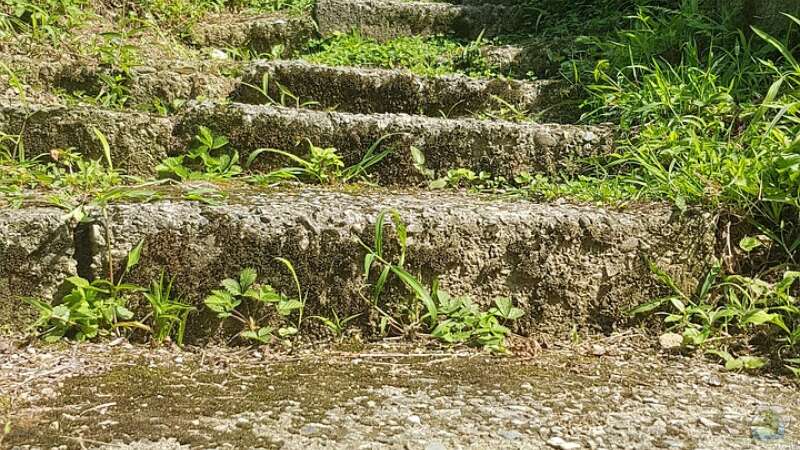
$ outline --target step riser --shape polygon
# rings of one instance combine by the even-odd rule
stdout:
[[[579,116],[576,94],[569,84],[554,80],[527,82],[508,79],[477,79],[464,76],[420,77],[405,71],[324,66],[294,61],[257,62],[249,66],[240,80],[219,74],[223,67],[187,67],[179,71],[166,67],[136,68],[123,83],[129,97],[127,105],[150,108],[157,101],[166,106],[177,100],[188,100],[197,98],[218,99],[229,98],[242,103],[263,104],[269,101],[261,92],[252,87],[262,88],[263,76],[268,75],[270,97],[277,102],[281,97],[280,85],[302,100],[316,102],[315,109],[327,108],[342,112],[420,114],[435,117],[460,117],[496,111],[508,104],[541,122],[575,122]],[[70,93],[80,91],[93,98],[107,88],[100,75],[110,73],[98,66],[71,61],[43,62],[15,55],[2,55],[9,59],[17,69],[25,73],[25,82],[45,89],[58,88]],[[234,64],[227,64],[228,70],[239,68]]]
[[[279,84],[303,101],[316,101],[324,108],[334,108],[339,112],[420,114],[437,117],[459,117],[499,109],[503,104],[492,97],[497,97],[521,111],[526,111],[532,116],[538,115],[538,121],[574,121],[578,116],[573,91],[567,84],[555,81],[524,82],[500,79],[487,80],[470,78],[465,76],[421,77],[405,71],[333,67],[286,61],[255,63],[245,73],[233,98],[242,103],[265,103],[269,100],[261,93],[247,84],[262,88],[263,76],[268,76],[269,96],[276,101],[280,98]]]
[[[36,297],[51,298],[57,294],[68,277],[76,274],[77,267],[73,231],[61,218],[65,211],[54,208],[25,208],[20,210],[8,209],[0,209],[0,299],[0,330],[7,328],[16,331],[21,331],[29,324],[33,314],[30,308],[22,305],[22,297]]]
[[[425,181],[414,166],[410,153],[411,144],[426,153],[428,167],[441,177],[449,169],[464,167],[477,171],[484,170],[496,175],[511,176],[524,172],[553,174],[578,170],[580,158],[608,152],[610,148],[610,132],[604,128],[561,125],[519,124],[470,120],[448,120],[402,115],[367,115],[336,113],[242,104],[216,105],[208,103],[195,106],[180,116],[167,118],[138,113],[126,113],[82,107],[53,107],[10,105],[0,108],[0,131],[10,134],[21,134],[28,155],[48,154],[52,149],[72,147],[91,158],[102,158],[102,148],[93,131],[97,128],[109,141],[115,166],[133,175],[152,175],[157,164],[169,154],[183,154],[201,125],[210,127],[218,134],[227,136],[244,157],[258,148],[277,148],[304,156],[309,152],[305,139],[310,139],[315,145],[336,147],[347,164],[357,163],[370,146],[382,137],[394,133],[405,133],[387,138],[383,144],[396,150],[389,157],[372,168],[381,183],[400,185],[414,184]],[[286,159],[262,154],[253,166],[254,170],[267,171],[290,164]]]
[[[383,141],[383,146],[395,150],[388,158],[373,168],[380,182],[388,184],[404,184],[424,181],[413,164],[409,148],[414,145],[425,153],[428,167],[441,177],[449,169],[463,167],[510,177],[523,172],[552,174],[574,172],[579,166],[578,159],[610,151],[610,133],[604,128],[561,125],[519,124],[470,120],[447,120],[404,115],[367,115],[323,112],[236,104],[227,106],[201,104],[187,112],[181,119],[175,135],[185,140],[195,134],[199,125],[205,125],[230,139],[232,145],[246,153],[259,148],[277,148],[303,155],[307,153],[306,137],[319,146],[337,148],[347,164],[356,163],[372,144],[387,135],[395,135]],[[254,168],[265,170],[280,164],[275,158],[263,156],[258,159]]]
[[[13,105],[0,105],[0,132],[15,135],[21,135],[27,155],[32,157],[43,154],[48,154],[54,149],[74,148],[74,150],[93,159],[103,158],[103,149],[93,130],[96,129],[105,135],[110,145],[112,160],[116,167],[132,175],[151,175],[156,165],[166,157],[169,149],[174,147],[172,135],[174,125],[170,119],[139,113],[118,112],[84,107],[71,108],[57,106]]]
[[[469,5],[455,5],[447,3],[432,3],[374,0],[318,0],[316,4],[316,19],[319,25],[319,31],[325,37],[330,36],[337,32],[349,32],[356,29],[363,36],[379,40],[386,40],[407,36],[431,36],[444,34],[473,40],[482,34],[486,38],[519,32],[531,21],[523,8],[510,6],[485,4],[479,6]]]
[[[304,48],[308,41],[319,37],[315,24],[310,18],[298,17],[279,19],[272,17],[266,17],[260,20],[251,20],[241,23],[234,23],[206,24],[193,30],[188,38],[190,43],[197,46],[225,48],[229,47],[238,48],[247,48],[256,53],[270,53],[275,46],[280,45],[284,47],[284,57]]]
[[[607,329],[626,320],[622,311],[663,292],[657,286],[644,261],[649,257],[675,276],[680,286],[692,287],[703,272],[707,260],[713,253],[713,222],[693,212],[679,218],[664,208],[653,208],[646,214],[604,212],[596,208],[495,202],[454,195],[344,194],[312,190],[239,197],[236,203],[214,206],[164,201],[154,203],[110,206],[108,212],[115,268],[121,268],[126,253],[144,238],[145,244],[140,265],[125,280],[146,285],[164,269],[176,277],[177,290],[196,305],[222,278],[234,276],[243,267],[252,266],[274,286],[291,293],[292,281],[274,257],[291,259],[309,296],[307,314],[328,314],[332,308],[341,317],[367,310],[358,293],[364,292],[362,273],[364,251],[357,239],[372,243],[374,223],[379,212],[386,207],[396,208],[408,226],[409,250],[406,268],[428,280],[438,275],[444,288],[454,294],[467,294],[484,306],[497,296],[510,296],[528,312],[519,325],[519,332],[565,332],[575,324]],[[90,233],[72,253],[93,255],[92,271],[105,274],[105,230],[102,215],[97,214]],[[38,250],[28,245],[28,251],[69,255],[69,249],[61,249],[62,229],[44,228],[30,239],[48,244]],[[194,338],[211,336],[217,331],[216,322],[205,314],[193,321],[190,332]],[[386,300],[397,299],[398,290],[388,291]],[[41,288],[39,292],[53,292],[53,284]],[[42,281],[64,279],[62,273]],[[41,256],[35,253],[27,259],[38,262]],[[3,229],[4,241],[14,239]],[[396,252],[394,243],[386,247]]]
[[[238,80],[217,74],[218,69],[211,69],[209,73],[205,68],[197,67],[177,71],[166,68],[135,68],[123,83],[128,98],[127,105],[142,107],[151,107],[157,101],[166,106],[177,100],[187,100],[199,97],[212,98],[227,98],[235,89]],[[103,83],[101,75],[111,73],[99,66],[76,61],[44,62],[16,55],[2,55],[1,58],[7,58],[16,70],[24,73],[23,77],[26,83],[48,90],[54,88],[63,90],[69,93],[82,92],[89,97],[96,97],[109,87]]]
[[[528,43],[523,46],[507,45],[486,45],[481,48],[481,53],[491,67],[497,72],[508,76],[520,78],[528,78],[531,74],[540,78],[558,78],[562,77],[561,60],[551,60],[550,48],[562,47],[569,48],[574,45],[574,39],[562,39],[557,38],[544,41]]]

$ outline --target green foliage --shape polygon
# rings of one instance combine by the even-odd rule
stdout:
[[[428,38],[416,37],[402,37],[383,42],[379,42],[354,33],[350,34],[338,34],[328,39],[311,43],[309,54],[302,57],[306,60],[317,63],[335,66],[355,66],[393,69],[402,68],[421,75],[441,75],[459,72],[477,76],[488,76],[493,74],[490,64],[479,52],[475,51],[475,45],[466,45],[441,37]]]
[[[434,280],[430,288],[404,268],[407,251],[407,227],[396,210],[381,211],[376,220],[375,233],[372,247],[361,243],[367,252],[364,258],[364,277],[368,284],[371,279],[371,296],[368,300],[371,306],[380,316],[380,333],[385,334],[390,328],[399,334],[412,336],[419,332],[428,332],[433,338],[448,344],[460,343],[477,346],[495,352],[505,352],[505,338],[512,333],[504,324],[519,319],[524,314],[521,309],[514,307],[510,299],[495,299],[495,306],[488,311],[482,311],[466,297],[452,297],[446,292],[439,289],[438,281]],[[402,301],[389,304],[382,302],[382,296],[391,280],[391,275],[397,278],[401,284],[412,296]],[[399,254],[392,262],[388,259],[384,232],[387,216],[393,224],[399,247]]]
[[[321,323],[332,333],[335,338],[340,339],[343,337],[349,323],[362,315],[360,314],[356,314],[345,317],[339,317],[338,313],[334,310],[331,310],[331,316],[327,317],[319,316],[311,316],[310,318],[317,320]]]
[[[142,293],[151,308],[152,324],[152,339],[158,343],[162,343],[168,338],[173,338],[177,345],[182,346],[188,315],[197,309],[182,302],[180,298],[174,297],[173,292],[174,277],[167,280],[163,271],[158,280],[152,281],[149,291]]]
[[[659,311],[670,330],[676,330],[682,334],[684,345],[694,348],[702,348],[724,359],[728,368],[758,368],[765,364],[764,358],[745,355],[735,358],[729,355],[727,348],[718,348],[719,342],[729,346],[738,341],[741,348],[746,348],[750,341],[766,340],[767,346],[761,350],[791,366],[800,351],[800,309],[797,296],[793,294],[800,272],[794,271],[785,271],[780,279],[774,282],[738,275],[723,275],[719,264],[714,266],[694,295],[684,293],[668,274],[651,262],[651,269],[657,278],[670,289],[671,294],[639,306],[629,312],[634,315]]]
[[[269,173],[255,175],[250,178],[255,182],[261,184],[271,184],[287,180],[296,180],[326,185],[343,184],[357,180],[364,181],[369,179],[368,169],[380,162],[392,152],[391,148],[378,150],[383,141],[393,135],[385,135],[373,143],[367,150],[359,162],[347,168],[335,148],[324,148],[316,146],[308,140],[309,154],[305,159],[291,153],[275,149],[259,149],[249,155],[247,163],[248,167],[260,155],[264,153],[274,154],[285,157],[298,164],[297,166],[280,168]]]
[[[620,122],[623,138],[617,142],[617,153],[598,165],[600,169],[592,175],[596,185],[603,186],[610,182],[635,187],[640,198],[666,198],[682,208],[689,204],[702,204],[726,208],[744,216],[776,243],[791,261],[800,245],[800,234],[796,225],[800,220],[800,180],[797,176],[800,123],[800,71],[786,40],[777,39],[760,30],[752,37],[738,30],[733,30],[702,15],[696,2],[684,1],[678,10],[644,9],[634,18],[632,27],[618,32],[615,39],[594,41],[595,50],[601,59],[585,77],[589,94],[587,120]]]
[[[229,148],[229,142],[226,137],[213,134],[207,127],[199,126],[199,134],[195,136],[195,143],[188,153],[189,154],[166,158],[155,168],[160,178],[174,178],[182,181],[193,180],[203,180],[216,181],[229,179],[241,174],[243,168],[238,165],[239,159],[238,151]]]
[[[269,73],[264,73],[261,80],[261,84],[258,86],[244,82],[241,84],[248,87],[261,95],[266,104],[277,106],[300,108],[306,108],[319,105],[319,102],[312,100],[302,100],[289,89],[277,81],[270,81]],[[278,59],[283,52],[283,48],[278,48],[276,54],[271,55],[271,59]],[[269,94],[273,90],[277,90],[278,96],[275,98]],[[276,86],[271,90],[270,86]]]
[[[5,5],[0,6],[0,21],[3,25],[0,29],[0,38],[7,34],[27,34],[36,41],[47,41],[51,43],[58,43],[63,36],[71,29],[83,23],[86,18],[88,2],[84,0],[39,0],[35,1],[23,0],[6,0]]]
[[[70,192],[95,193],[115,187],[123,183],[123,176],[110,165],[110,148],[106,139],[99,131],[95,130],[95,137],[100,142],[106,161],[105,167],[100,160],[90,160],[77,153],[73,148],[51,150],[50,155],[38,155],[32,158],[28,157],[21,139],[16,136],[0,135],[0,185],[11,186],[32,189],[41,188],[54,189]]]
[[[148,330],[147,326],[140,322],[132,320],[135,314],[126,307],[132,295],[143,290],[140,286],[123,283],[123,276],[138,264],[142,246],[141,242],[128,255],[124,273],[117,282],[109,279],[98,279],[91,282],[79,276],[74,276],[66,279],[72,286],[71,291],[61,299],[53,304],[37,299],[26,299],[39,313],[39,317],[33,325],[46,342],[55,342],[64,338],[80,341],[89,340],[99,336],[107,336],[121,328],[138,328]]]
[[[505,344],[506,338],[511,334],[511,330],[502,324],[512,322],[522,317],[524,313],[520,308],[514,307],[511,300],[507,298],[498,298],[494,300],[495,306],[487,311],[483,311],[467,297],[452,297],[446,292],[439,289],[435,282],[432,296],[438,306],[439,317],[436,325],[431,332],[431,336],[447,344],[456,344],[461,343],[484,348],[493,352],[502,353],[506,351]]]
[[[262,285],[257,283],[258,274],[253,268],[246,268],[241,271],[237,279],[227,278],[222,281],[220,285],[223,289],[214,290],[204,301],[205,306],[219,318],[223,320],[231,318],[241,323],[245,329],[238,335],[243,339],[262,344],[268,344],[276,338],[284,339],[297,334],[302,324],[305,298],[301,290],[300,284],[293,266],[288,260],[281,258],[276,258],[289,272],[297,290],[297,297],[289,297],[276,291],[269,285]],[[258,305],[273,305],[275,311],[284,321],[296,313],[297,320],[291,324],[286,323],[276,329],[268,325],[264,325],[267,316],[254,317],[253,307]]]

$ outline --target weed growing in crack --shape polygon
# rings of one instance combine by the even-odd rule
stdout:
[[[346,167],[336,149],[331,147],[325,148],[319,147],[308,141],[309,154],[305,159],[291,153],[275,149],[259,149],[249,155],[247,163],[248,167],[262,153],[274,154],[285,157],[298,164],[297,166],[281,168],[271,172],[252,176],[251,180],[258,184],[266,185],[287,180],[295,180],[326,185],[342,184],[357,181],[365,181],[369,179],[369,169],[387,157],[394,150],[390,148],[379,150],[381,144],[392,135],[385,135],[373,143],[367,150],[360,161],[353,165]]]
[[[348,325],[363,314],[356,314],[341,318],[335,310],[330,310],[330,316],[326,317],[322,316],[310,316],[309,318],[319,321],[325,328],[329,330],[334,337],[339,340],[343,338]]]
[[[140,243],[128,254],[124,271],[118,280],[102,278],[91,281],[79,276],[74,276],[66,279],[72,286],[71,292],[52,304],[38,299],[29,298],[25,300],[39,312],[39,317],[32,326],[46,342],[55,342],[64,338],[80,341],[89,340],[99,336],[118,334],[120,329],[129,329],[136,328],[148,330],[149,328],[141,322],[133,320],[134,314],[127,306],[132,296],[142,291],[141,287],[131,284],[123,283],[124,276],[138,264],[143,243]]]
[[[231,318],[241,323],[244,328],[239,334],[242,339],[261,344],[268,344],[277,339],[284,340],[298,333],[302,324],[306,296],[303,295],[297,275],[291,262],[283,258],[276,258],[289,272],[297,290],[297,297],[290,297],[278,292],[269,285],[262,285],[257,283],[258,274],[253,268],[246,268],[241,271],[237,279],[228,278],[223,280],[220,285],[222,289],[214,290],[204,301],[205,306],[220,319],[226,319]],[[277,314],[285,320],[295,314],[296,320],[292,323],[285,323],[278,328],[268,325],[264,325],[269,313],[261,311],[261,317],[255,317],[257,306],[273,305]]]
[[[307,53],[302,58],[312,62],[334,66],[352,66],[385,68],[389,69],[402,68],[420,75],[441,75],[461,72],[476,76],[493,76],[491,66],[485,58],[470,45],[463,45],[455,41],[440,37],[429,38],[411,37],[402,37],[384,42],[380,42],[353,34],[337,34],[328,39],[312,42]]]
[[[512,331],[505,325],[520,318],[525,312],[514,306],[510,299],[500,298],[494,300],[495,306],[484,312],[467,297],[453,297],[439,287],[439,282],[435,279],[429,289],[419,278],[414,276],[404,268],[406,260],[408,239],[407,228],[397,211],[388,210],[380,213],[376,220],[375,233],[372,247],[361,243],[367,252],[364,258],[364,280],[371,288],[371,294],[367,301],[380,317],[378,327],[381,334],[386,335],[390,330],[399,335],[411,337],[420,334],[425,334],[446,344],[466,344],[501,353],[506,351],[505,342]],[[390,261],[385,251],[384,228],[388,216],[394,225],[400,252],[397,258]],[[381,300],[391,279],[391,275],[396,277],[411,296],[388,304]]]
[[[738,275],[724,275],[720,263],[715,264],[694,294],[684,292],[670,275],[653,263],[649,267],[660,282],[670,289],[671,294],[638,306],[630,311],[630,315],[640,315],[654,312],[662,316],[668,330],[680,333],[682,345],[688,349],[701,351],[721,357],[729,370],[762,368],[771,358],[800,376],[800,310],[795,285],[800,276],[800,272],[787,270],[774,282]],[[754,249],[752,237],[745,237],[739,245],[748,251]],[[748,354],[755,348],[762,356]]]
[[[288,106],[295,108],[305,108],[317,106],[321,103],[313,100],[302,100],[296,95],[292,93],[290,89],[276,81],[272,82],[278,92],[278,98],[273,98],[270,94],[270,83],[269,74],[265,73],[262,77],[260,86],[256,86],[248,83],[242,82],[241,84],[248,87],[258,93],[268,105],[287,107]]]
[[[194,307],[183,302],[173,294],[174,277],[167,280],[162,269],[159,279],[151,282],[150,289],[142,294],[149,304],[151,312],[142,320],[146,322],[152,318],[151,339],[157,343],[162,343],[172,337],[178,346],[182,346],[189,314],[197,310]]]

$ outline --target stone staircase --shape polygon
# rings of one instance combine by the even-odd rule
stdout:
[[[260,148],[275,148],[303,156],[308,144],[337,148],[347,165],[357,162],[375,141],[394,151],[374,168],[374,181],[383,187],[355,188],[231,188],[232,194],[222,204],[210,205],[181,199],[180,188],[151,203],[111,204],[106,212],[78,225],[64,218],[64,210],[28,202],[20,209],[0,208],[0,294],[7,299],[57,293],[69,275],[95,276],[105,264],[106,229],[110,230],[115,268],[134,245],[144,238],[143,264],[132,275],[142,282],[164,268],[179,278],[181,292],[197,303],[222,278],[254,265],[280,288],[291,286],[273,259],[279,255],[293,261],[310,296],[309,309],[358,313],[362,251],[357,241],[369,242],[376,216],[387,207],[397,209],[409,228],[409,268],[427,280],[438,277],[446,289],[485,304],[498,295],[509,296],[527,312],[517,332],[562,332],[575,326],[609,330],[626,322],[623,311],[661,292],[648,271],[647,260],[655,261],[686,287],[694,286],[714,252],[714,220],[707,213],[674,211],[666,205],[640,205],[624,209],[502,199],[463,193],[419,190],[427,181],[416,167],[410,151],[413,146],[424,151],[427,166],[437,177],[459,167],[509,177],[525,172],[550,175],[580,172],[584,159],[613,151],[612,128],[569,124],[576,119],[571,89],[559,80],[478,79],[461,76],[421,77],[402,70],[326,66],[295,60],[254,61],[250,63],[195,61],[182,69],[174,62],[139,70],[129,89],[139,102],[158,98],[190,100],[189,106],[167,116],[82,105],[44,104],[5,97],[0,105],[0,132],[20,135],[28,154],[47,154],[51,149],[72,147],[95,159],[103,156],[94,129],[106,135],[115,167],[131,175],[152,176],[158,161],[184,152],[202,125],[227,138],[243,158]],[[261,51],[282,44],[289,50],[315,36],[354,29],[377,38],[440,33],[468,36],[525,26],[513,3],[492,5],[370,0],[319,0],[315,11],[316,29],[308,19],[264,16],[211,19],[188,38],[195,46],[244,45]],[[103,68],[89,66],[75,72],[79,61],[39,63],[14,55],[13,62],[32,68],[35,81],[48,89],[78,84],[94,91]],[[498,100],[553,120],[516,123],[479,117],[496,106]],[[287,163],[285,159],[264,155],[249,170],[266,172]],[[277,104],[280,88],[314,104],[307,107]],[[1,308],[3,323],[26,314],[12,301]],[[208,337],[213,331],[198,327],[191,334]],[[238,78],[222,75],[225,66],[241,74]]]
[[[324,66],[297,56],[306,42],[353,30],[375,39],[444,34],[472,40],[525,30],[537,16],[514,0],[426,2],[403,0],[317,0],[313,16],[214,14],[183,37],[190,56],[152,60],[129,69],[128,106],[116,109],[63,100],[55,92],[80,90],[93,97],[103,91],[107,66],[72,55],[0,53],[0,61],[25,73],[30,87],[0,94],[0,132],[18,136],[28,156],[69,148],[97,160],[105,157],[97,132],[106,137],[114,166],[128,175],[133,195],[93,202],[91,198],[59,198],[60,192],[31,190],[0,196],[0,447],[169,449],[200,448],[553,449],[754,448],[753,431],[767,416],[792,425],[800,418],[797,390],[773,379],[728,372],[701,359],[654,351],[645,334],[663,329],[655,322],[650,330],[624,313],[630,308],[669,291],[654,279],[649,263],[655,263],[683,289],[695,289],[717,251],[716,217],[704,211],[653,203],[602,205],[428,188],[429,180],[461,167],[498,176],[579,174],[595,156],[614,152],[614,127],[579,124],[577,91],[557,77],[532,80],[524,75],[552,73],[541,61],[540,46],[481,45],[509,77],[421,76],[402,69]],[[437,278],[444,290],[488,307],[496,296],[510,297],[526,314],[514,324],[514,359],[427,345],[424,340],[331,343],[320,324],[306,319],[296,348],[286,355],[272,348],[225,346],[236,333],[203,308],[188,321],[187,347],[134,345],[121,339],[71,346],[25,346],[5,336],[30,322],[35,312],[22,304],[23,297],[57,298],[65,293],[71,275],[90,279],[123,272],[127,253],[144,241],[140,262],[124,279],[144,286],[164,272],[175,277],[175,293],[196,306],[220,281],[250,266],[279,291],[293,292],[293,280],[275,257],[291,260],[308,299],[306,315],[361,315],[353,324],[370,341],[368,287],[364,279],[364,245],[372,244],[379,215],[391,208],[403,219],[408,245],[405,268],[427,284]],[[227,139],[244,160],[261,148],[276,148],[303,157],[311,145],[336,148],[346,164],[355,164],[375,144],[393,151],[371,170],[371,184],[258,186],[232,182],[157,183],[152,178],[162,159],[184,154],[202,126]],[[285,166],[287,158],[263,153],[245,170],[258,174]],[[278,57],[271,60],[215,57],[228,46]],[[384,251],[396,257],[400,229],[387,219]],[[503,121],[494,112],[502,106],[524,111],[537,120]],[[383,293],[389,302],[409,295],[398,283]],[[139,108],[157,101],[176,106],[161,114]],[[798,432],[787,425],[777,445],[798,440]],[[425,174],[412,155],[412,147],[425,153]],[[82,221],[70,208],[86,204]],[[197,191],[219,194],[210,200],[198,199]]]

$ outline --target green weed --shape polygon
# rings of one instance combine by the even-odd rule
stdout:
[[[218,181],[232,178],[241,174],[243,168],[238,164],[239,160],[238,151],[229,148],[229,142],[226,137],[213,134],[208,128],[201,126],[199,130],[199,134],[195,136],[195,142],[187,154],[168,158],[161,162],[156,168],[159,178],[174,178],[182,181],[193,180],[201,180]]]
[[[380,213],[376,220],[374,241],[372,246],[361,243],[367,252],[364,258],[364,278],[372,291],[368,303],[380,315],[379,331],[385,335],[390,329],[401,335],[412,337],[419,333],[428,333],[431,337],[448,344],[460,343],[477,346],[495,352],[505,352],[505,339],[512,331],[503,324],[519,319],[524,314],[521,309],[514,307],[510,299],[495,299],[495,306],[488,311],[482,311],[466,297],[453,297],[439,288],[438,279],[429,287],[405,269],[408,242],[407,227],[397,211],[388,210]],[[403,300],[386,305],[381,299],[391,279],[393,275],[411,295]],[[390,261],[385,250],[384,227],[387,217],[393,222],[399,248],[399,255]]]
[[[77,275],[66,279],[72,286],[71,291],[61,299],[52,304],[38,299],[26,299],[39,313],[39,317],[32,326],[46,342],[55,342],[64,338],[80,341],[89,340],[99,336],[107,336],[123,328],[131,329],[136,328],[150,330],[144,323],[133,320],[134,314],[127,306],[132,295],[144,290],[136,285],[123,283],[123,278],[139,261],[142,244],[141,242],[128,255],[124,272],[117,281],[101,278],[91,282]]]
[[[300,284],[293,266],[288,260],[280,258],[276,260],[286,267],[293,279],[297,292],[297,297],[289,297],[276,291],[270,286],[256,283],[258,275],[253,268],[245,268],[240,273],[238,279],[227,278],[221,282],[222,289],[214,290],[204,301],[206,308],[215,313],[219,319],[226,319],[231,318],[241,323],[245,329],[238,334],[242,339],[266,345],[276,339],[285,339],[298,333],[302,324],[306,298],[301,291]],[[286,324],[276,329],[269,325],[264,325],[267,318],[266,313],[256,318],[252,306],[267,305],[274,305],[275,311],[280,317],[287,318],[296,312],[297,320],[292,325]]]
[[[178,346],[182,346],[188,315],[197,309],[185,303],[178,298],[174,297],[173,290],[174,277],[168,280],[165,277],[163,270],[158,280],[152,281],[149,291],[142,293],[150,307],[151,312],[143,320],[143,323],[152,318],[152,339],[157,343],[162,343],[169,338],[173,338]]]
[[[770,357],[794,370],[800,348],[800,308],[797,303],[795,284],[800,277],[800,272],[787,270],[775,282],[739,275],[723,275],[721,266],[717,264],[710,270],[697,292],[692,295],[683,292],[668,274],[651,262],[651,269],[658,279],[671,290],[671,294],[641,305],[630,311],[633,315],[650,313],[656,311],[663,316],[668,329],[680,332],[685,346],[702,349],[723,359],[729,369],[750,369],[763,367]],[[743,351],[747,350],[751,343],[760,342],[765,357],[744,354],[737,358],[730,355],[731,348],[736,347]],[[747,251],[756,248],[753,238],[745,238],[739,245]]]
[[[325,148],[319,147],[308,141],[309,149],[309,154],[305,159],[291,153],[275,149],[259,149],[249,155],[247,162],[248,167],[262,153],[274,154],[285,157],[298,164],[297,166],[280,168],[269,173],[255,175],[250,178],[258,184],[272,184],[289,179],[326,185],[342,184],[354,181],[367,181],[369,177],[369,169],[387,157],[394,150],[390,148],[379,150],[381,144],[392,135],[385,135],[371,145],[358,163],[346,167],[343,161],[335,148]]]
[[[355,66],[393,69],[402,68],[421,75],[441,75],[460,72],[476,76],[488,76],[493,75],[491,66],[479,52],[475,52],[474,47],[440,37],[433,38],[403,37],[380,43],[356,34],[339,34],[329,39],[312,43],[308,53],[302,57],[311,62],[335,66]]]

